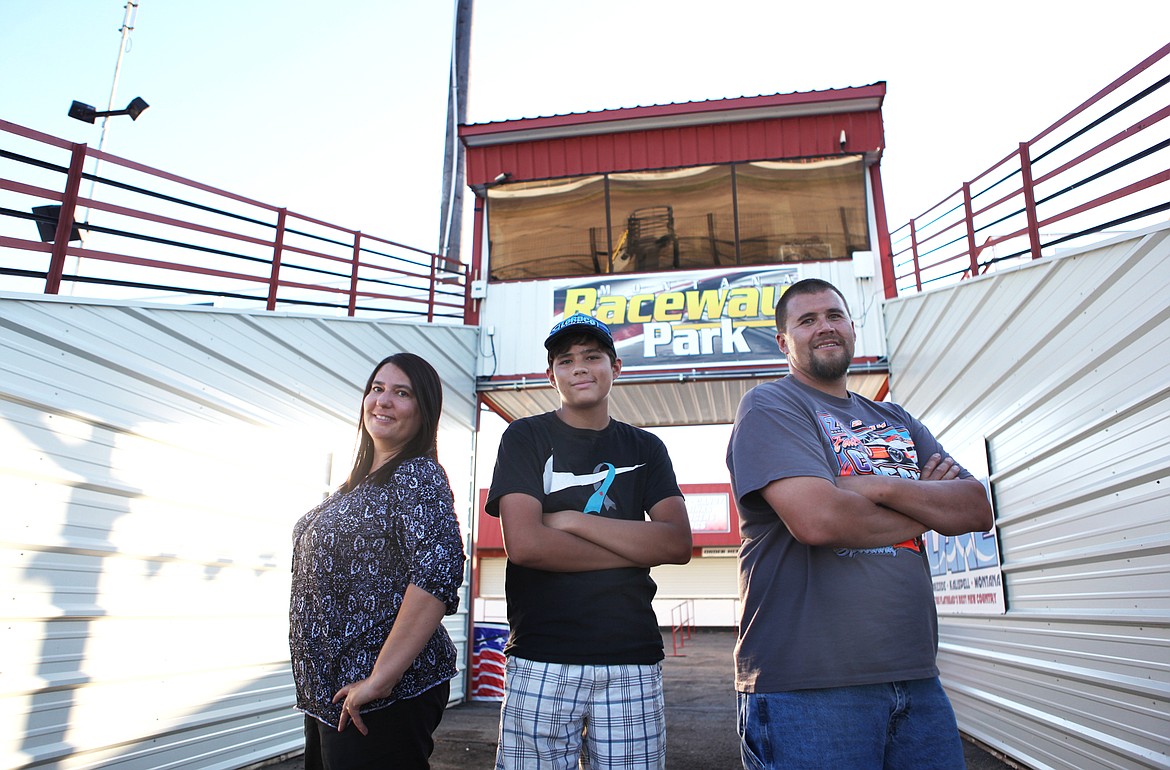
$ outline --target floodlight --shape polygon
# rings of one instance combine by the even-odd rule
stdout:
[[[60,205],[33,206],[32,210],[41,242],[55,242],[55,235],[61,209]],[[73,241],[82,241],[77,221],[72,224],[68,240]]]
[[[148,108],[149,104],[140,97],[135,97],[124,110],[98,111],[92,106],[74,100],[68,112],[69,117],[85,122],[94,123],[96,118],[121,115],[129,115],[131,119],[136,121],[140,114]]]

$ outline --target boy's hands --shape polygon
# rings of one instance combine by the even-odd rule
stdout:
[[[572,532],[574,523],[587,514],[581,512],[570,510],[565,510],[543,514],[543,521],[545,526],[567,532]]]

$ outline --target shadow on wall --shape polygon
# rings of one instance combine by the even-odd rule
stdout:
[[[16,755],[1,763],[13,767],[55,766],[73,756],[126,768],[187,767],[238,767],[297,749],[302,745],[300,715],[293,710],[294,696],[286,653],[287,561],[268,550],[246,563],[231,549],[232,531],[216,532],[226,545],[220,555],[202,560],[180,555],[185,543],[203,541],[205,524],[192,515],[199,506],[181,505],[178,518],[159,508],[168,504],[139,486],[117,478],[118,443],[136,441],[128,432],[62,412],[59,406],[25,403],[9,409],[25,413],[6,422],[25,439],[8,443],[31,447],[41,479],[5,479],[17,500],[24,564],[13,590],[16,607],[27,608],[13,623],[21,650],[7,649],[8,671],[24,670],[30,686],[9,698],[8,708],[20,730]],[[143,516],[186,521],[170,531],[165,551],[145,552],[158,528],[138,532],[118,526]],[[147,719],[126,718],[146,710]],[[287,540],[287,530],[273,539]]]

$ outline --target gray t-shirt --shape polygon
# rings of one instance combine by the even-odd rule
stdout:
[[[743,539],[738,562],[741,606],[740,637],[736,651],[736,687],[741,692],[770,692],[879,683],[936,676],[937,624],[929,569],[921,538],[879,549],[837,549],[807,546],[796,540],[759,492],[772,481],[805,475],[834,481],[840,475],[873,473],[918,478],[918,461],[946,451],[924,426],[896,404],[872,401],[853,393],[847,398],[835,398],[788,377],[753,388],[741,401],[727,453]]]

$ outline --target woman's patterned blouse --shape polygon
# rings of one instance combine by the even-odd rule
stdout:
[[[290,607],[290,646],[298,709],[334,726],[340,719],[340,704],[332,704],[333,695],[344,685],[368,677],[411,583],[445,602],[447,615],[457,611],[465,557],[450,484],[440,464],[428,458],[415,458],[402,463],[387,486],[378,486],[366,480],[347,493],[335,493],[300,519],[293,529],[292,589]],[[456,675],[456,648],[441,624],[388,697],[362,707],[364,713],[421,693]]]

